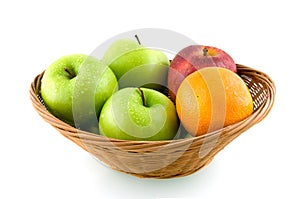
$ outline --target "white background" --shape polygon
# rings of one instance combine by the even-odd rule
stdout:
[[[299,158],[299,74],[299,8],[296,0],[275,1],[224,1],[220,0],[208,1],[164,1],[160,0],[142,1],[88,1],[20,1],[1,1],[0,8],[1,97],[0,110],[1,118],[0,155],[0,198],[151,198],[290,198],[299,198],[300,169]],[[60,56],[75,53],[89,54],[104,41],[120,33],[138,28],[164,28],[186,35],[200,44],[216,46],[228,52],[236,62],[253,67],[270,75],[275,82],[277,89],[275,105],[267,118],[240,136],[218,154],[210,165],[195,174],[186,177],[165,180],[141,179],[117,172],[105,167],[76,145],[65,138],[43,120],[34,110],[29,99],[29,87],[34,77]]]

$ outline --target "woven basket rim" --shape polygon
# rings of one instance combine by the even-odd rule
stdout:
[[[276,91],[275,85],[273,81],[267,74],[247,66],[240,64],[236,64],[238,69],[238,75],[240,70],[243,70],[243,74],[254,74],[260,77],[268,85],[269,91],[268,95],[269,101],[265,100],[263,104],[249,116],[243,120],[234,124],[224,127],[216,131],[211,132],[204,135],[193,137],[181,139],[164,140],[152,141],[128,140],[124,140],[120,139],[110,138],[100,134],[96,134],[78,129],[68,124],[51,114],[46,108],[42,102],[42,99],[40,95],[40,82],[43,75],[45,71],[43,71],[35,77],[30,87],[30,98],[33,105],[37,112],[43,117],[43,115],[48,117],[48,121],[52,126],[66,130],[78,134],[83,137],[89,137],[89,139],[94,139],[98,140],[104,139],[107,141],[113,142],[138,144],[145,143],[145,144],[149,143],[153,144],[154,142],[160,145],[169,144],[175,142],[189,142],[192,140],[202,139],[205,137],[213,136],[217,134],[222,131],[229,131],[233,129],[238,128],[241,124],[249,122],[252,120],[256,120],[258,123],[266,117],[270,111],[274,103],[274,99]]]

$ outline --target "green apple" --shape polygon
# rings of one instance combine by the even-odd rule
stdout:
[[[74,115],[74,108],[76,111],[78,116],[80,111],[84,116],[87,111],[88,103],[92,102],[92,108],[97,118],[99,116],[101,109],[105,102],[117,89],[117,80],[114,74],[109,67],[105,66],[101,61],[91,56],[80,54],[74,54],[61,57],[50,65],[46,70],[41,81],[41,96],[48,110],[55,116],[71,125],[75,126]],[[80,76],[81,81],[77,82],[77,81]],[[74,100],[76,101],[76,108],[74,105]]]
[[[125,140],[146,140],[150,141],[159,140],[169,140],[175,138],[179,127],[179,121],[177,117],[175,106],[170,99],[161,93],[155,90],[146,88],[141,88],[129,87],[127,88],[123,88],[116,92],[106,101],[100,114],[99,125],[100,133],[108,137]]]
[[[161,91],[162,87],[167,85],[167,77],[170,63],[168,58],[162,51],[148,48],[142,46],[136,42],[132,40],[128,39],[121,39],[113,42],[104,55],[102,59],[113,71],[118,79],[120,88],[131,87],[144,87],[156,89]]]
[[[124,54],[136,49],[145,48],[142,46],[137,42],[131,39],[123,38],[125,39],[119,39],[112,43],[106,51],[102,59],[102,61],[108,65],[109,65],[119,57]]]

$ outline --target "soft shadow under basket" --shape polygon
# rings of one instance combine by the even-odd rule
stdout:
[[[254,111],[252,115],[242,121],[210,133],[204,136],[182,139],[163,141],[133,141],[112,139],[99,135],[79,130],[69,125],[52,115],[46,108],[42,102],[40,94],[40,86],[43,73],[36,76],[30,87],[30,98],[35,109],[42,118],[60,132],[64,136],[75,143],[82,148],[113,169],[136,176],[146,178],[169,178],[185,176],[194,173],[211,162],[215,155],[234,139],[251,127],[265,118],[273,106],[275,94],[275,87],[273,81],[264,73],[243,65],[237,64],[238,74],[244,81],[250,90],[254,103]]]

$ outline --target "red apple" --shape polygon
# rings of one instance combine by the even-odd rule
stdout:
[[[231,56],[222,50],[215,47],[210,46],[196,45],[192,45],[183,49],[179,52],[177,54],[171,62],[169,71],[168,76],[168,83],[169,93],[172,100],[175,101],[177,90],[184,78],[195,71],[205,67],[223,67],[229,69],[234,72],[237,71],[235,63]]]

